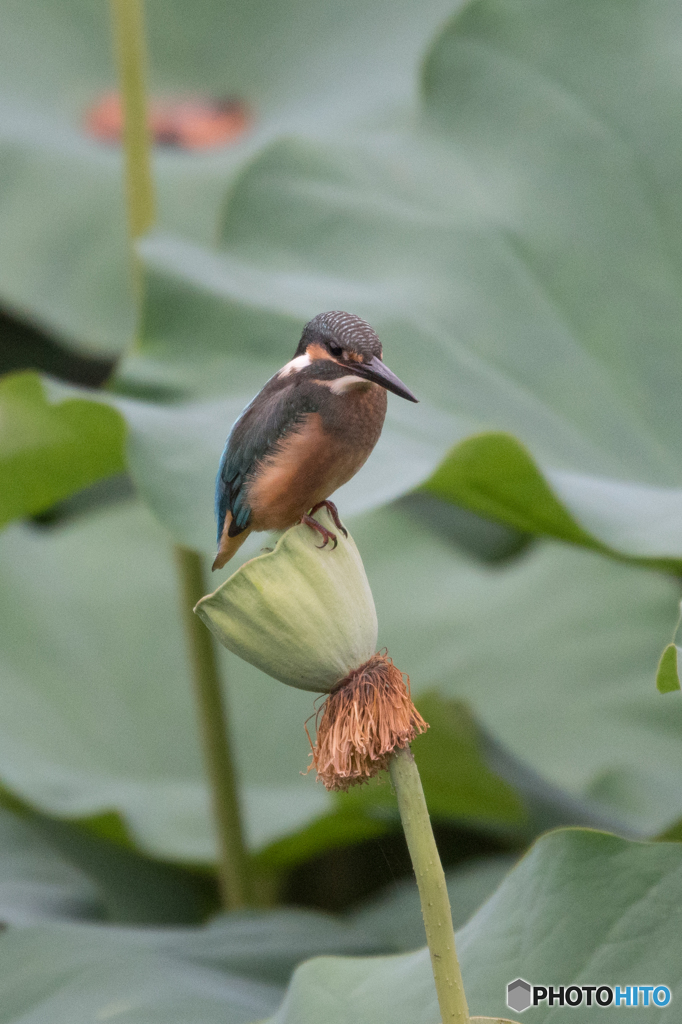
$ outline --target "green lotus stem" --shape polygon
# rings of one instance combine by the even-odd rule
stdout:
[[[389,765],[390,776],[395,790],[404,831],[417,882],[439,1005],[443,1024],[469,1024],[470,1018],[459,964],[456,953],[453,923],[445,878],[433,833],[418,770],[409,746],[395,751]]]
[[[253,905],[248,859],[244,843],[236,775],[231,755],[228,723],[212,636],[192,609],[205,592],[204,575],[200,555],[178,545],[175,550],[182,587],[182,607],[188,639],[207,771],[209,777],[219,852],[218,870],[222,901],[226,909],[233,910]]]
[[[244,843],[235,771],[230,750],[228,725],[213,642],[202,623],[193,615],[192,608],[205,593],[201,558],[194,552],[177,545],[175,552],[180,578],[183,611],[196,693],[219,852],[218,871],[222,902],[226,909],[239,909],[252,903],[248,860]],[[153,225],[155,218],[155,203],[145,85],[145,45],[142,0],[110,0],[118,61],[120,89],[124,118],[124,151],[129,235],[132,243]],[[141,274],[133,250],[132,259],[133,274],[138,304],[142,298]]]
[[[145,81],[146,50],[145,43],[142,0],[110,0],[118,63],[120,91],[124,118],[124,147],[127,205],[129,232],[133,241],[150,229],[155,219],[155,202],[151,163],[151,150],[149,138]]]

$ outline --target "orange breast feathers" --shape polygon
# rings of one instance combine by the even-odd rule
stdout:
[[[310,413],[303,419],[299,428],[286,436],[267,457],[260,462],[248,484],[248,501],[252,511],[251,524],[255,530],[284,530],[295,524],[314,505],[330,496],[335,490],[350,479],[365,462],[373,446],[357,446],[348,443],[348,439],[324,431],[320,413]]]

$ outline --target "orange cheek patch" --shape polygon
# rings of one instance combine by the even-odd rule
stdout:
[[[359,363],[363,363],[364,361],[361,355],[357,353],[350,351],[346,351],[346,356],[348,361],[353,362]]]
[[[326,359],[331,361],[335,361],[327,350],[323,346],[313,343],[307,347],[306,351],[311,361],[322,359]]]

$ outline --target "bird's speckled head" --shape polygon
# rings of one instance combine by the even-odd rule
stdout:
[[[332,311],[317,315],[305,327],[294,357],[276,375],[281,381],[296,373],[298,381],[308,379],[322,381],[335,394],[341,396],[359,387],[366,387],[366,383],[375,384],[413,402],[418,402],[417,398],[383,362],[382,346],[376,333],[368,323],[355,315],[340,311]]]
[[[331,311],[317,315],[305,325],[295,356],[300,356],[307,353],[313,358],[331,358],[340,363],[368,363],[374,358],[382,359],[382,346],[376,333],[368,323],[355,315],[340,311]]]

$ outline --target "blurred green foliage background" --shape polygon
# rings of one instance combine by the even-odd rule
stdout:
[[[362,0],[146,2],[150,95],[168,99],[237,97],[251,111],[249,129],[232,144],[190,151],[176,141],[153,150],[159,223],[137,246],[144,296],[138,317],[128,252],[121,149],[87,132],[87,112],[117,85],[107,5],[99,0],[3,0],[0,7],[0,577],[0,918],[11,926],[0,941],[0,1020],[229,1021],[372,1020],[438,1020],[426,958],[315,962],[303,968],[277,1011],[292,967],[314,953],[403,953],[424,941],[393,797],[386,782],[332,798],[305,772],[311,696],[282,687],[224,651],[220,654],[247,829],[262,905],[281,908],[201,926],[217,909],[215,843],[193,704],[172,544],[213,552],[212,483],[225,436],[246,402],[294,351],[303,323],[324,309],[347,309],[371,321],[382,339],[388,364],[421,398],[416,408],[391,397],[385,431],[369,463],[338,495],[339,508],[361,551],[377,605],[381,643],[405,673],[431,729],[414,747],[449,877],[458,926],[507,878],[463,934],[463,961],[473,1011],[503,1014],[505,981],[554,971],[568,984],[581,956],[602,964],[602,975],[679,976],[679,937],[668,934],[663,906],[679,905],[679,847],[647,844],[682,819],[682,711],[677,693],[656,693],[656,665],[676,626],[682,561],[681,216],[682,10],[673,0]],[[623,959],[607,951],[617,912],[650,939]],[[605,829],[624,839],[572,831],[545,836],[511,876],[507,869],[538,835],[560,824]],[[563,944],[540,941],[558,915],[568,922]],[[264,543],[252,537],[230,570]],[[590,920],[571,918],[578,891]],[[648,900],[658,884],[668,903]]]

